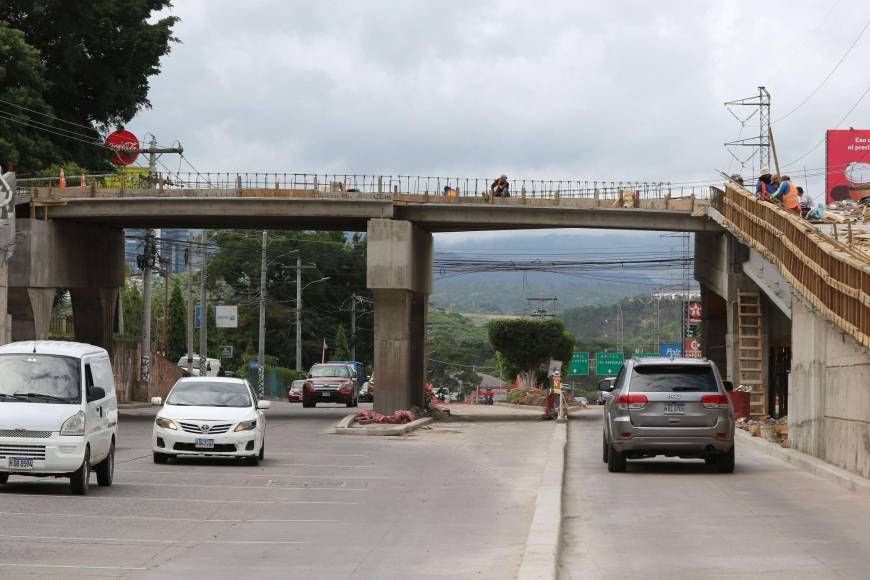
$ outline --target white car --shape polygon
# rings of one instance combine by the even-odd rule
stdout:
[[[10,475],[70,478],[71,491],[78,495],[87,495],[92,468],[96,473],[99,486],[110,486],[113,480],[118,414],[114,380],[108,351],[92,345],[61,341],[27,341],[0,346],[0,484],[6,483]]]
[[[152,405],[161,406],[154,423],[152,441],[153,459],[155,463],[166,463],[169,458],[195,456],[244,458],[247,464],[255,466],[264,458],[265,446],[266,419],[263,411],[271,406],[269,401],[259,401],[249,383],[245,379],[221,377],[184,377],[175,384],[166,399],[165,405],[160,397],[151,398]]]
[[[186,372],[189,364],[191,368],[191,376],[220,376],[221,364],[218,359],[210,358],[206,358],[206,372],[202,373],[200,368],[201,360],[199,355],[193,354],[191,358],[192,360],[188,364],[188,359],[186,355],[182,356],[177,363],[179,368]]]

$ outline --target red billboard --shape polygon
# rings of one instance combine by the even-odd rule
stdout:
[[[826,187],[827,203],[850,199],[856,201],[866,196],[870,196],[870,130],[849,130],[828,130],[826,134]]]

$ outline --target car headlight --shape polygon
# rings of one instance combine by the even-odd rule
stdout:
[[[85,433],[86,419],[86,415],[84,411],[78,411],[77,413],[65,420],[60,429],[60,435],[71,436],[83,436]]]
[[[171,420],[158,416],[155,420],[155,424],[160,427],[167,429],[174,430],[178,429],[177,425]]]
[[[243,431],[252,430],[256,428],[257,422],[256,420],[251,420],[249,421],[245,421],[238,424],[234,430],[235,432],[239,432]]]

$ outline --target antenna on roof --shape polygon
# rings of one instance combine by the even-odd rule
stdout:
[[[37,341],[34,341],[33,345],[33,349],[32,353],[35,354],[36,354]]]

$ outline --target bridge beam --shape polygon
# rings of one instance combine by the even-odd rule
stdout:
[[[408,221],[381,219],[373,219],[368,222],[367,235],[367,285],[374,293],[374,366],[376,390],[374,400],[375,410],[389,415],[397,410],[423,406],[426,374],[425,353],[425,330],[427,305],[432,286],[433,243],[432,235]]]

